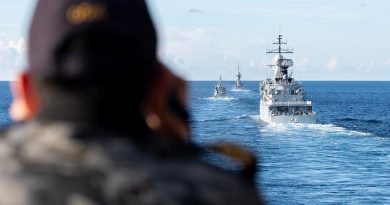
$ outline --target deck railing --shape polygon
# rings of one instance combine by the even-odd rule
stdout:
[[[302,102],[267,102],[267,105],[272,106],[311,106],[312,104],[312,102],[310,101],[306,101]]]

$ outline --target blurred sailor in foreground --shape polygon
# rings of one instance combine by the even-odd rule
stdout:
[[[14,100],[11,110],[12,118],[21,123],[2,132],[0,143],[0,204],[11,205],[41,205],[142,204],[262,204],[255,187],[254,178],[256,162],[252,155],[231,145],[219,145],[202,148],[195,146],[188,137],[188,115],[185,108],[184,82],[171,74],[156,58],[156,34],[145,4],[144,0],[39,0],[32,22],[29,35],[29,66],[13,86]],[[240,169],[228,170],[209,164],[202,156],[212,155],[218,152],[240,163]]]

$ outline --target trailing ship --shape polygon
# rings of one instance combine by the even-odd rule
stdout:
[[[225,88],[222,84],[222,78],[221,75],[217,84],[214,89],[214,95],[212,96],[217,97],[226,97],[226,90]]]
[[[238,63],[238,67],[237,70],[238,68],[237,78],[236,82],[234,84],[234,90],[241,90],[243,88],[243,84],[241,80],[242,74],[241,76],[240,69],[239,65]]]
[[[289,54],[293,53],[293,50],[288,48],[282,48],[282,45],[288,43],[283,41],[282,35],[279,35],[276,42],[273,43],[278,47],[272,50],[267,51],[268,54],[276,54],[271,67],[275,68],[274,78],[265,80],[260,83],[260,92],[261,98],[259,107],[261,120],[270,123],[316,123],[316,114],[312,109],[312,102],[306,100],[305,96],[306,94],[302,84],[292,78],[292,72],[288,73],[288,68],[293,67],[293,60],[284,57],[282,54]]]

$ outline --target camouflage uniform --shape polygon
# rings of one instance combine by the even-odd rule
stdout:
[[[206,152],[191,144],[184,144],[179,141],[164,139],[154,136],[138,138],[128,136],[108,130],[100,130],[95,127],[68,125],[64,123],[50,123],[32,122],[19,125],[4,132],[0,144],[0,205],[42,205],[46,204],[57,205],[126,204],[152,205],[198,204],[262,204],[253,182],[242,174],[224,170],[209,164],[198,157]]]

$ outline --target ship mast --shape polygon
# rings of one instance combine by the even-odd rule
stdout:
[[[278,39],[277,37],[277,42],[272,43],[279,46],[278,47],[277,49],[269,50],[266,52],[267,54],[270,53],[275,53],[279,54],[286,53],[293,53],[293,49],[285,48],[287,49],[282,48],[283,43],[284,44],[287,44],[287,40],[286,42],[282,41],[282,35],[279,34]]]
[[[291,80],[291,76],[288,76],[288,68],[294,65],[292,59],[288,59],[283,57],[281,54],[288,54],[293,53],[293,49],[287,48],[283,48],[282,45],[286,45],[288,41],[283,41],[283,38],[281,34],[279,34],[276,42],[272,44],[277,45],[277,49],[267,50],[266,52],[267,54],[272,53],[277,54],[275,58],[275,61],[273,65],[270,65],[271,67],[276,66],[277,68],[275,71],[275,76],[274,74],[275,79],[277,82],[282,81],[286,81],[290,82]]]
[[[239,61],[238,60],[237,66],[238,74],[237,75],[239,81],[241,78],[240,68]]]

